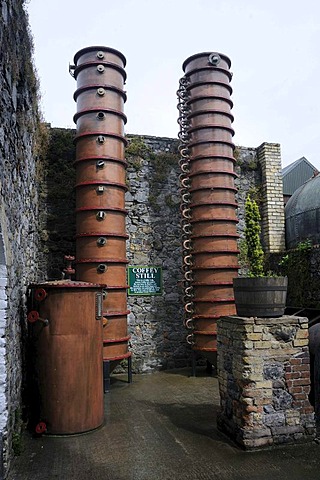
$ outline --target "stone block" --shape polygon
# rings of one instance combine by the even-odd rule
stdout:
[[[253,332],[256,333],[262,333],[263,331],[263,326],[261,325],[253,325]]]
[[[300,339],[302,340],[296,339],[298,340],[293,340],[293,345],[294,347],[298,347],[307,346],[309,342],[308,339],[309,338],[304,338],[306,339]]]
[[[276,362],[270,363],[272,362],[265,362],[263,368],[263,375],[264,379],[269,380],[274,380],[283,377],[284,372],[284,368],[282,363]]]
[[[272,388],[272,381],[270,380],[265,380],[260,376],[260,380],[255,382],[255,388],[258,389],[263,389],[268,391],[269,389],[271,392]]]
[[[258,341],[260,342],[255,342],[254,347],[256,349],[270,349],[271,347],[271,341]]]
[[[247,334],[247,338],[248,340],[257,341],[262,340],[263,336],[263,334],[261,333],[249,333]]]
[[[271,427],[272,434],[275,435],[285,435],[285,436],[299,433],[303,434],[304,432],[304,430],[302,426],[298,425],[287,425],[285,426],[275,426]]]
[[[286,423],[286,418],[284,412],[273,412],[275,413],[265,414],[263,417],[263,424],[271,428],[273,427],[277,427],[284,426]]]
[[[274,442],[272,437],[271,436],[265,437],[256,438],[250,439],[252,438],[247,438],[242,442],[241,442],[245,448],[249,450],[258,449],[262,447],[268,447],[272,446]]]

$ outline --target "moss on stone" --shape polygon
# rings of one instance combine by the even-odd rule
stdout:
[[[141,157],[139,158],[145,159],[149,157],[152,153],[152,149],[146,145],[142,138],[140,137],[133,137],[129,139],[128,140],[128,144],[125,150],[125,153],[126,157],[130,163],[131,165],[136,159],[136,157]]]

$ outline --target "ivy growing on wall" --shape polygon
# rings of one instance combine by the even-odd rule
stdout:
[[[320,300],[319,296],[320,286],[320,280],[312,275],[312,271],[311,267],[312,263],[313,249],[311,241],[308,240],[300,242],[295,249],[288,251],[285,256],[283,256],[279,263],[280,270],[282,274],[288,276],[288,288],[287,305],[297,307],[320,308]]]
[[[48,212],[47,219],[47,232],[44,232],[44,238],[49,256],[49,274],[50,278],[58,278],[64,267],[64,255],[74,255],[75,244],[74,239],[76,229],[75,222],[75,167],[73,163],[75,159],[74,130],[58,129],[51,129],[46,161],[47,205]]]
[[[264,275],[264,253],[261,244],[260,236],[261,234],[261,229],[260,225],[261,219],[259,208],[255,200],[251,198],[250,193],[247,197],[245,204],[245,231],[246,253],[249,268],[248,275],[254,277],[260,277]]]
[[[151,148],[146,145],[142,139],[143,138],[136,137],[132,137],[129,141],[127,146],[125,150],[126,158],[131,160],[136,157],[138,157],[144,159],[148,158],[152,153],[152,152]]]

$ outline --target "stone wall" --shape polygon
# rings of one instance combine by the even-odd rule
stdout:
[[[134,372],[149,371],[155,369],[185,366],[190,363],[191,351],[185,340],[186,332],[183,325],[182,268],[181,246],[179,180],[180,170],[178,164],[179,156],[177,152],[178,140],[174,139],[135,135],[128,135],[129,144],[126,154],[128,164],[127,175],[128,191],[126,195],[126,207],[128,211],[127,227],[130,238],[127,247],[127,254],[130,265],[154,265],[163,267],[163,280],[164,292],[162,296],[129,296],[128,302],[131,312],[128,318],[133,355]],[[60,278],[63,267],[63,255],[74,253],[75,215],[73,217],[75,174],[73,164],[75,152],[73,142],[74,130],[51,129],[47,161],[47,227],[42,237],[48,256],[50,278]],[[236,170],[238,176],[236,180],[239,222],[238,229],[242,236],[244,231],[244,204],[248,191],[252,192],[261,200],[262,180],[262,171],[256,148],[237,147],[236,152],[237,163]]]
[[[184,311],[183,311],[181,231],[180,227],[181,219],[179,208],[180,201],[179,192],[179,176],[181,172],[178,164],[179,156],[177,152],[178,141],[175,139],[129,135],[128,139],[141,148],[129,148],[126,155],[129,163],[127,174],[129,189],[127,195],[128,220],[127,225],[129,237],[128,246],[128,259],[130,265],[157,265],[163,268],[164,294],[160,297],[128,297],[128,306],[131,312],[128,318],[132,341],[134,371],[150,371],[154,369],[185,366],[191,363],[191,351],[186,341],[186,331],[183,325]],[[243,237],[244,227],[244,203],[249,190],[259,197],[262,186],[262,172],[256,148],[237,147],[236,154],[237,161],[236,172],[239,177],[236,179],[239,223],[238,230]]]
[[[310,391],[310,362],[308,344],[308,319],[303,317],[285,316],[278,318],[246,318],[233,316],[218,319],[218,373],[221,410],[218,419],[218,427],[244,448],[251,449],[271,446],[280,444],[313,441],[315,433],[314,413],[308,398]]]
[[[21,403],[23,379],[23,364],[27,326],[25,321],[26,305],[26,291],[28,284],[45,274],[46,266],[45,258],[41,254],[41,241],[38,233],[42,220],[40,190],[42,171],[39,154],[45,135],[39,127],[39,116],[37,104],[37,84],[31,60],[32,45],[28,33],[27,19],[20,0],[3,0],[0,5],[0,40],[1,46],[0,69],[0,187],[1,191],[0,210],[0,393],[0,444],[4,444],[3,463],[0,467],[0,477],[5,474],[8,468],[13,448],[18,448],[21,419]]]
[[[126,206],[128,210],[127,229],[129,236],[127,255],[130,265],[152,265],[162,267],[163,275],[163,296],[128,296],[128,307],[131,311],[128,318],[130,332],[132,336],[133,364],[134,371],[146,372],[154,369],[180,367],[188,364],[190,355],[185,339],[186,334],[183,324],[183,309],[181,259],[180,222],[179,172],[177,148],[177,140],[144,136],[138,139],[129,135],[130,144],[127,152],[128,168],[127,172],[128,190],[126,197]],[[140,150],[133,146],[140,146]]]
[[[312,246],[309,242],[303,242],[295,249],[289,250],[285,256],[281,256],[280,263],[282,264],[280,273],[288,276],[288,288],[287,305],[294,307],[303,307],[320,309],[320,249],[319,245]],[[315,311],[314,316],[317,316]]]

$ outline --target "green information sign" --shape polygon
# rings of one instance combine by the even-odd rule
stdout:
[[[154,266],[140,266],[128,266],[128,283],[129,287],[128,291],[128,295],[145,295],[143,296],[162,295],[162,267]]]

